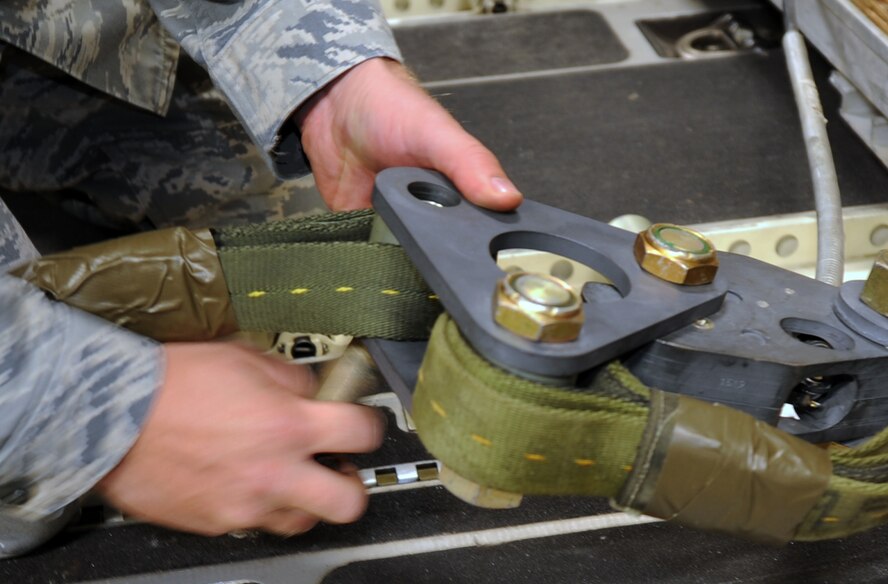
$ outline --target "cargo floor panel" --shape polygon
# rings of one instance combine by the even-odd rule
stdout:
[[[366,515],[356,524],[336,526],[321,525],[305,535],[288,539],[257,532],[242,538],[226,536],[210,538],[171,531],[140,524],[124,525],[69,532],[45,548],[27,556],[0,562],[0,582],[50,582],[63,583],[105,578],[126,578],[133,575],[307,553],[430,536],[592,515],[611,512],[606,500],[572,497],[528,497],[517,510],[486,510],[475,508],[456,499],[441,486],[435,486],[373,495]]]
[[[813,195],[804,145],[782,53],[776,51],[697,61],[673,61],[661,64],[473,83],[436,86],[434,94],[471,131],[499,156],[507,171],[527,197],[605,221],[624,213],[639,213],[653,220],[692,223],[803,211],[813,208]],[[830,135],[845,206],[881,202],[888,191],[888,172],[836,114],[836,95],[826,83],[820,83],[828,118]],[[828,71],[821,60],[817,71]]]
[[[459,17],[452,22],[404,26],[395,29],[395,35],[406,62],[424,82],[472,77],[518,73],[576,66],[587,66],[621,61],[628,56],[628,52],[599,13],[587,10]]]
[[[380,582],[408,582],[415,584],[469,581],[462,576],[470,574],[473,582],[507,582],[511,584],[535,584],[540,582],[627,583],[647,584],[726,583],[784,584],[789,582],[822,583],[834,582],[881,583],[888,579],[888,560],[882,550],[888,539],[888,528],[872,531],[868,545],[855,545],[857,540],[796,544],[779,548],[728,537],[705,534],[670,524],[658,523],[519,541],[500,545],[458,549],[358,562],[336,569],[323,580],[323,584],[374,584]]]

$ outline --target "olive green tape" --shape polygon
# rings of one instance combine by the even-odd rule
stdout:
[[[487,363],[466,344],[454,323],[443,315],[435,325],[413,399],[413,415],[420,437],[427,449],[455,472],[487,487],[525,494],[583,494],[609,497],[616,495],[629,474],[648,417],[647,390],[617,363],[606,367],[587,391],[566,391],[519,378]]]
[[[208,339],[231,332],[237,328],[213,239],[208,230],[192,232],[183,228],[171,228],[138,234],[41,257],[12,273],[42,288],[57,299],[139,333],[163,341],[195,341]]]
[[[641,468],[617,501],[620,505],[657,517],[674,520],[692,527],[731,533],[758,540],[779,543],[791,540],[802,521],[824,494],[831,475],[830,455],[825,450],[796,438],[739,411],[678,395],[656,392],[651,396],[662,416],[653,424],[660,429],[640,453],[653,463]]]

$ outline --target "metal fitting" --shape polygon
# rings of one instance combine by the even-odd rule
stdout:
[[[316,400],[327,401],[354,402],[372,393],[379,388],[380,384],[375,363],[366,349],[357,343],[353,343],[343,352],[342,356],[335,360],[326,362],[320,367],[319,376],[319,389],[315,396]]]
[[[874,310],[884,316],[888,317],[888,250],[881,250],[876,259],[861,292],[860,297],[861,301]]]
[[[501,490],[483,486],[461,476],[442,464],[440,468],[438,477],[443,485],[451,494],[464,501],[475,506],[492,509],[500,509],[515,508],[519,506],[523,498],[521,494]]]
[[[575,340],[579,336],[583,322],[582,297],[563,281],[550,275],[519,271],[508,274],[498,283],[494,297],[494,319],[497,324],[517,335],[530,340],[540,342],[567,342]]]
[[[663,280],[682,285],[700,285],[712,283],[718,268],[718,261],[715,248],[709,239],[700,233],[686,227],[670,224],[658,223],[641,232],[636,239],[634,249],[635,256],[641,268]]]

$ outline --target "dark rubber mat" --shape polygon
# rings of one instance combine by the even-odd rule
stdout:
[[[737,56],[694,62],[671,62],[659,65],[435,88],[441,102],[471,131],[500,157],[507,171],[527,197],[605,221],[623,213],[637,213],[656,221],[690,223],[803,211],[813,208],[810,178],[800,127],[781,51],[766,54]],[[888,191],[888,172],[835,112],[836,93],[825,83],[820,83],[829,120],[829,131],[845,206],[884,201]],[[818,59],[818,72],[828,70]]]
[[[628,53],[605,20],[596,12],[584,10],[529,14],[498,14],[439,24],[406,26],[396,29],[395,35],[406,62],[423,82],[490,75],[526,72],[576,66],[582,66],[616,62],[626,58]]]

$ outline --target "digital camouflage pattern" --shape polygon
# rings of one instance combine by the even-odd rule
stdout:
[[[310,178],[289,181],[279,178],[305,175],[307,169],[291,114],[313,93],[355,65],[374,56],[401,58],[376,0],[246,0],[231,2],[203,2],[168,0],[2,0],[0,8],[0,60],[0,188],[53,195],[66,207],[101,224],[140,229],[177,224],[191,227],[281,218],[319,205]],[[48,299],[26,284],[0,274],[0,556],[20,553],[43,541],[65,521],[65,506],[91,488],[124,455],[135,439],[163,370],[158,345]],[[6,207],[0,201],[0,268],[35,253]],[[61,193],[75,188],[76,198]]]
[[[158,21],[146,0],[4,0],[0,5],[0,40],[37,56],[87,84],[109,94],[156,113],[164,112],[171,96],[179,47]]]
[[[266,221],[323,207],[310,177],[286,180],[277,178],[205,73],[186,57],[179,66],[179,77],[167,115],[163,117],[135,108],[68,79],[66,75],[31,56],[7,46],[0,70],[0,187],[19,192],[50,193],[72,211],[94,223],[126,230],[178,225],[192,227]],[[72,188],[86,197],[59,193]]]
[[[10,276],[0,275],[0,458],[0,557],[21,553],[58,529],[66,518],[66,507],[86,492],[119,462],[136,438],[162,374],[161,350],[159,345],[92,316],[47,299],[41,291]],[[0,200],[0,267],[5,268],[37,254],[6,206]]]
[[[266,153],[278,145],[282,122],[302,103],[320,88],[354,66],[371,57],[383,56],[401,59],[396,44],[377,0],[247,0],[232,2],[195,2],[191,0],[150,0],[163,24],[195,61],[205,67],[214,83],[222,92],[256,144]]]
[[[4,273],[19,263],[38,257],[38,252],[18,222],[0,198],[0,273]]]
[[[377,0],[244,0],[229,2],[178,0],[4,0],[0,5],[0,39],[40,58],[93,87],[154,112],[164,112],[171,98],[178,42],[207,72],[263,155],[271,153],[295,131],[285,124],[296,108],[320,88],[363,60],[379,56],[400,59],[400,54]]]

